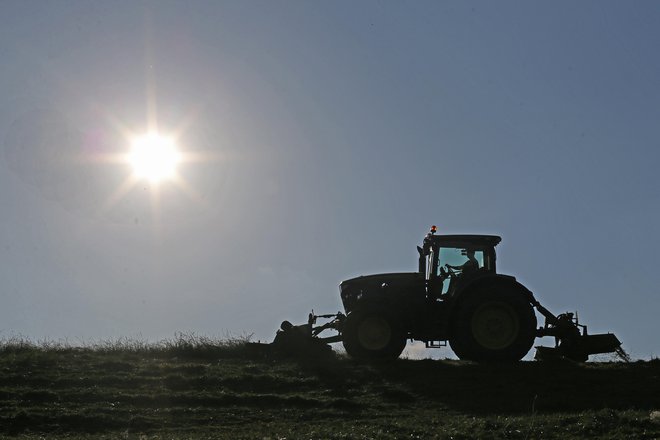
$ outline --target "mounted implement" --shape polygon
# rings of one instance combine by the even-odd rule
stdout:
[[[589,355],[619,351],[621,342],[612,333],[591,335],[572,312],[555,315],[541,305],[531,292],[513,277],[497,273],[495,248],[501,241],[501,237],[489,235],[437,235],[434,225],[419,248],[418,272],[394,273],[363,276],[347,280],[340,284],[340,293],[345,312],[331,315],[310,315],[307,325],[294,326],[285,320],[273,346],[288,352],[301,352],[340,341],[351,357],[368,360],[397,358],[405,347],[407,340],[423,341],[428,348],[449,346],[459,358],[481,362],[500,361],[518,361],[528,353],[537,337],[555,337],[555,347],[537,347],[537,358],[563,357],[579,361],[586,361]],[[545,320],[544,325],[537,328],[537,311]],[[328,320],[324,325],[316,325],[319,317]],[[328,337],[320,337],[327,330],[336,332]]]

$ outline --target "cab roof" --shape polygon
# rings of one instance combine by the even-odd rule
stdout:
[[[474,246],[477,247],[482,247],[486,246],[490,247],[494,247],[501,242],[501,237],[492,235],[481,235],[464,234],[460,235],[428,235],[426,239],[430,240],[434,244],[446,247],[454,247],[458,248]]]

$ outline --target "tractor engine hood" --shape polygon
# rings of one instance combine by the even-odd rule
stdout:
[[[425,290],[425,280],[424,275],[418,272],[410,272],[406,273],[391,273],[377,274],[357,277],[344,281],[340,284],[340,291],[342,302],[347,313],[354,309],[359,302],[381,302],[388,297],[391,298],[412,290],[418,290],[422,292]]]

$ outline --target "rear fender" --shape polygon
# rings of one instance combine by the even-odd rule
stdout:
[[[533,305],[534,305],[536,301],[531,291],[517,281],[515,277],[506,275],[496,274],[488,274],[469,281],[458,290],[455,294],[455,303],[460,303],[462,298],[474,291],[485,287],[501,289],[505,289],[518,292],[522,295]]]
[[[472,293],[485,287],[497,289],[504,289],[517,292],[525,298],[530,304],[534,305],[536,301],[531,291],[520,283],[512,276],[497,274],[487,274],[470,280],[459,288],[453,296],[452,300],[448,302],[448,315],[449,319],[444,322],[446,331],[450,330],[455,314],[454,312],[461,306],[463,299],[467,298]]]

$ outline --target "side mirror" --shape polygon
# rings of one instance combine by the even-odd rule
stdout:
[[[424,274],[426,273],[426,260],[425,258],[423,249],[421,247],[417,246],[418,254],[419,252],[418,268],[418,272]]]

